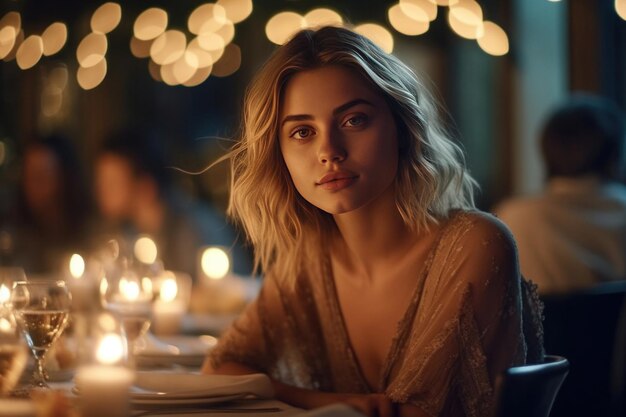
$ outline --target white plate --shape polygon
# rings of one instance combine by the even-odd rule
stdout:
[[[143,395],[137,396],[134,394],[131,395],[131,402],[136,405],[153,405],[157,406],[168,405],[193,405],[216,404],[244,398],[249,395],[245,393],[239,393],[241,394],[236,394],[214,397],[179,398],[174,398],[167,396],[158,396],[160,395],[153,396]]]
[[[139,352],[136,356],[138,365],[143,367],[160,366],[168,366],[175,364],[193,367],[197,367],[201,366],[207,354],[217,343],[217,339],[211,336],[164,336],[157,338],[162,342],[168,345],[172,348],[167,351],[156,351],[158,350]]]

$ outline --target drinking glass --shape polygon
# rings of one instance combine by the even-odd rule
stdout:
[[[49,388],[46,382],[47,376],[44,369],[44,360],[49,349],[62,333],[67,324],[71,300],[70,294],[64,282],[51,280],[31,280],[14,282],[11,298],[11,304],[18,328],[24,338],[34,357],[36,364],[33,385],[40,388]]]
[[[147,277],[140,278],[133,269],[126,267],[117,278],[107,277],[102,280],[100,290],[103,307],[118,318],[128,344],[128,361],[134,366],[134,352],[137,340],[143,337],[147,332],[150,326],[152,317],[152,303],[153,297],[151,280]]]

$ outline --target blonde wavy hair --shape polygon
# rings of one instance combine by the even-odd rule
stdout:
[[[348,29],[330,26],[298,32],[290,41],[275,51],[248,87],[245,98],[241,138],[226,156],[231,162],[231,190],[228,214],[242,225],[255,249],[255,266],[293,283],[307,263],[320,263],[324,242],[336,229],[332,216],[307,202],[296,190],[281,154],[278,137],[279,122],[278,118],[283,90],[294,73],[331,65],[344,66],[359,74],[385,98],[392,111],[398,130],[400,159],[395,182],[397,208],[407,226],[417,231],[447,216],[451,209],[470,209],[474,207],[473,194],[475,183],[466,170],[462,150],[449,137],[439,122],[436,105],[416,75],[398,59],[382,50],[366,38]]]

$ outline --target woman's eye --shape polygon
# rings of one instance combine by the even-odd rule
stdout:
[[[303,127],[295,130],[291,133],[290,137],[295,139],[299,139],[300,140],[308,138],[312,133],[310,128]]]
[[[363,125],[367,120],[367,116],[363,115],[356,115],[349,118],[344,122],[344,126],[349,127],[357,127]]]

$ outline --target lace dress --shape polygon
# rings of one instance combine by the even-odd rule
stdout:
[[[507,367],[542,360],[543,354],[540,304],[534,288],[520,277],[515,245],[509,232],[495,217],[479,212],[455,212],[445,222],[421,272],[416,273],[416,285],[412,299],[397,328],[377,389],[369,388],[350,343],[335,289],[331,268],[327,262],[303,275],[292,290],[270,275],[266,278],[261,293],[224,335],[209,357],[213,368],[224,362],[237,362],[266,373],[280,381],[297,386],[331,392],[356,393],[383,392],[393,401],[414,404],[432,416],[488,416],[493,406],[493,383],[497,374]]]

